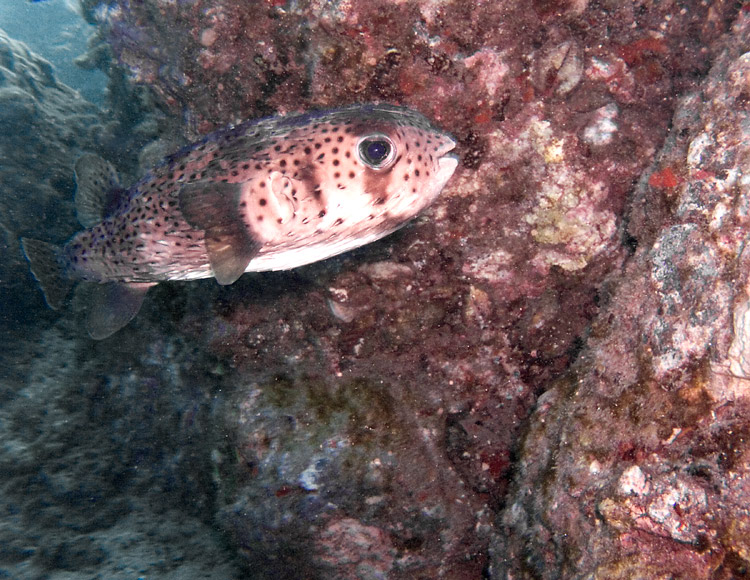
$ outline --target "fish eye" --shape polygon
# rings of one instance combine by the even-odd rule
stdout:
[[[387,136],[380,134],[363,137],[360,141],[357,148],[359,156],[362,162],[373,169],[382,169],[391,164],[395,156],[395,146]]]

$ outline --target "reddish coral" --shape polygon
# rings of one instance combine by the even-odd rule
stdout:
[[[745,250],[748,229],[747,180],[739,177],[750,154],[748,130],[750,114],[742,96],[750,85],[750,61],[747,57],[750,20],[744,12],[722,45],[723,50],[704,85],[684,99],[674,118],[674,129],[649,180],[643,180],[633,199],[628,230],[639,248],[621,275],[612,276],[607,304],[592,326],[591,338],[574,370],[541,397],[520,459],[518,480],[503,518],[505,528],[497,539],[494,572],[496,578],[559,578],[563,577],[727,579],[745,577],[750,566],[747,532],[750,527],[750,445],[750,366],[746,357],[750,327],[748,287],[750,269]],[[685,177],[677,179],[673,167],[683,167]]]
[[[578,356],[589,323],[609,289],[601,285],[607,274],[620,269],[635,245],[635,236],[621,238],[627,196],[664,141],[677,95],[707,70],[715,42],[734,14],[734,3],[585,2],[348,1],[344,2],[251,3],[234,0],[165,3],[150,0],[113,14],[109,31],[117,54],[139,80],[149,83],[175,111],[186,114],[200,130],[243,117],[358,101],[392,100],[421,110],[459,138],[462,167],[429,216],[384,243],[291,275],[264,275],[261,290],[253,277],[215,294],[191,313],[181,328],[233,365],[234,381],[243,386],[259,374],[268,390],[273,376],[282,375],[303,389],[311,376],[333,392],[357,379],[385,386],[441,470],[451,474],[448,489],[427,485],[406,450],[392,451],[402,479],[389,501],[410,511],[419,496],[432,505],[447,505],[452,493],[465,507],[444,520],[451,541],[428,543],[412,523],[396,535],[392,512],[365,517],[355,506],[342,510],[327,525],[319,548],[325,559],[345,558],[330,542],[362,539],[378,549],[375,568],[413,556],[416,567],[397,572],[411,578],[422,565],[429,576],[447,575],[461,561],[479,562],[486,539],[472,530],[483,529],[485,513],[501,507],[518,435],[537,394]],[[638,243],[646,244],[660,230],[674,201],[666,196],[640,210],[635,203],[629,219],[653,222],[639,230]],[[677,229],[664,243],[676,246],[699,234]],[[661,283],[691,282],[688,268]],[[553,529],[565,529],[568,513],[559,513]],[[721,169],[702,164],[695,169],[721,176]],[[236,467],[252,489],[252,470]],[[680,330],[662,332],[663,339],[679,340]],[[633,454],[649,454],[637,440],[632,442]],[[277,480],[271,489],[287,489],[289,482]],[[238,515],[231,526],[240,531],[244,522]],[[416,489],[419,495],[407,496],[400,486]],[[284,493],[274,499],[282,502],[298,496]],[[274,538],[295,542],[292,532]],[[300,502],[288,512],[300,517]],[[615,362],[626,354],[613,352]]]

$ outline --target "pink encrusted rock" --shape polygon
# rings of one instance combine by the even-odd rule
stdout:
[[[253,409],[242,421],[229,409],[222,417],[238,459],[222,467],[222,521],[249,559],[276,574],[285,561],[288,569],[355,569],[347,542],[366,537],[377,557],[361,564],[389,568],[388,578],[477,578],[486,561],[488,515],[502,509],[519,436],[537,395],[576,358],[592,318],[609,295],[606,276],[621,269],[634,244],[622,235],[627,196],[664,142],[677,95],[708,70],[714,43],[737,12],[734,3],[577,2],[352,1],[335,3],[226,0],[116,2],[105,25],[117,56],[137,80],[150,85],[172,111],[192,121],[188,134],[247,117],[356,102],[392,101],[418,109],[457,137],[463,163],[437,203],[423,218],[384,242],[295,273],[245,277],[229,288],[194,290],[179,330],[222,360],[228,381],[236,385],[236,408]],[[378,445],[368,447],[347,433],[358,425],[340,426],[321,438],[319,422],[305,420],[305,412],[327,417],[333,402],[352,399],[348,417],[362,417],[371,402],[362,392],[381,393],[399,412],[364,424]],[[341,454],[360,479],[348,478],[335,459],[322,464],[313,489],[307,460],[330,441],[349,442]],[[394,485],[378,484],[364,494],[376,458],[388,467]],[[677,228],[661,244],[666,251],[701,231]],[[643,300],[622,299],[623,308],[646,308],[651,287],[643,281]],[[626,366],[629,350],[611,352],[612,368]],[[307,451],[290,465],[279,449]],[[649,208],[655,236],[666,217]],[[286,398],[271,399],[278,382],[288,385]],[[647,224],[629,232],[645,246]],[[366,502],[382,495],[387,510]],[[310,510],[330,500],[332,512]],[[294,559],[299,552],[313,555],[303,563]],[[555,403],[553,391],[541,406]],[[626,216],[636,223],[636,209]]]
[[[540,398],[518,464],[518,475],[494,545],[493,578],[656,578],[727,579],[745,576],[750,566],[750,375],[747,361],[750,266],[746,250],[750,222],[749,181],[744,175],[750,154],[750,40],[750,14],[742,10],[705,82],[681,100],[668,141],[650,172],[641,181],[629,209],[628,232],[639,248],[622,273],[611,276],[605,305],[593,325],[590,339],[575,367]]]

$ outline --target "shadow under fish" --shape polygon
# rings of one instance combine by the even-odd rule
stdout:
[[[150,286],[166,280],[191,280],[213,277],[222,285],[231,284],[245,272],[290,269],[334,256],[384,237],[404,225],[433,202],[456,169],[455,141],[418,113],[403,107],[382,104],[352,106],[340,109],[257,120],[221,129],[168,157],[129,189],[122,188],[112,164],[92,154],[82,156],[75,165],[77,188],[75,200],[77,216],[84,228],[62,247],[23,237],[21,245],[50,308],[60,309],[75,282],[92,282],[92,296],[88,305],[87,330],[94,339],[104,339],[126,325],[136,315]]]

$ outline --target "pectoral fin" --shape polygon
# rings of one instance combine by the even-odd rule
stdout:
[[[214,275],[219,284],[226,285],[233,283],[244,273],[249,263],[258,253],[262,244],[254,238],[240,211],[241,184],[216,182],[199,182],[185,185],[181,190],[179,196],[180,208],[187,222],[193,227],[204,231],[205,246]]]

